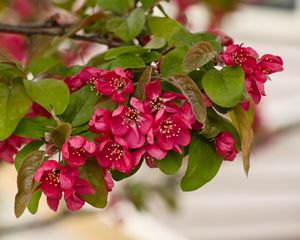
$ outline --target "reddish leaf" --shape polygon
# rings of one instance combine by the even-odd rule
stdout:
[[[190,72],[202,67],[203,66],[213,59],[217,52],[216,51],[209,42],[199,42],[191,48],[189,50],[184,59],[183,63],[183,67],[185,71]]]
[[[40,166],[43,161],[45,152],[40,150],[37,150],[28,155],[23,162],[23,163],[18,173],[17,179],[18,191],[15,198],[15,214],[18,219],[21,215],[22,215],[26,208],[32,196],[33,192],[32,193],[33,183],[33,177],[37,170]]]
[[[252,128],[246,113],[240,105],[237,105],[233,110],[238,126],[241,139],[241,143],[243,155],[243,164],[245,173],[248,177],[248,173],[250,168],[250,154],[251,146],[253,141],[254,135]]]
[[[169,82],[179,89],[182,94],[186,97],[192,106],[195,116],[198,121],[203,124],[205,123],[207,118],[207,114],[205,102],[203,97],[199,89],[195,83],[191,78],[186,75],[182,74],[173,74],[166,80]]]

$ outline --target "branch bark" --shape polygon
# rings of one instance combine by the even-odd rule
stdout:
[[[60,25],[51,27],[43,25],[13,25],[2,23],[0,23],[0,33],[9,33],[20,34],[28,36],[37,35],[59,36],[63,36],[67,33],[66,28],[68,26],[73,26],[71,25]],[[122,43],[116,41],[112,41],[108,39],[104,38],[100,38],[99,36],[95,35],[84,35],[74,34],[69,37],[70,38],[74,40],[93,42],[106,45],[114,47],[117,47],[122,46]]]

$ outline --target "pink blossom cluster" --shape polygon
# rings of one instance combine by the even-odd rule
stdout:
[[[110,70],[103,70],[98,68],[92,67],[84,67],[78,74],[65,78],[65,82],[68,86],[71,91],[73,92],[81,88],[87,84],[92,84],[98,93],[105,96],[109,96],[114,102],[121,104],[126,102],[126,96],[130,95],[134,90],[133,84],[131,80],[133,76],[130,71],[125,71],[120,68],[116,68],[114,71]]]
[[[225,64],[229,66],[233,66],[240,65],[243,69],[245,73],[245,81],[246,89],[248,93],[252,98],[255,104],[259,104],[261,97],[266,95],[264,89],[264,85],[268,79],[270,74],[283,71],[283,62],[281,57],[268,54],[259,57],[258,53],[252,48],[248,47],[244,47],[241,45],[233,44],[228,46],[221,56]]]
[[[181,147],[187,146],[191,141],[190,131],[197,122],[192,110],[192,108],[183,95],[175,92],[163,92],[159,80],[154,80],[147,84],[145,91],[145,100],[141,101],[134,97],[131,97],[128,105],[118,105],[115,110],[111,112],[104,108],[100,108],[95,111],[89,123],[89,130],[98,135],[95,142],[90,141],[81,136],[75,136],[65,143],[62,148],[63,156],[70,166],[83,166],[87,158],[95,157],[100,165],[105,169],[114,169],[124,173],[130,173],[139,163],[143,156],[151,167],[156,160],[161,160],[166,156],[168,151],[172,150],[179,153],[183,153]],[[114,71],[99,71],[102,73],[101,78],[86,81],[95,85],[98,92],[104,93],[108,88],[109,81],[113,81],[112,77],[118,77],[117,81],[124,81],[116,72],[124,72],[121,68]],[[109,92],[113,101],[119,99],[114,96],[119,96],[123,99],[127,94],[116,86],[114,90]],[[132,80],[127,75],[124,75],[127,85],[133,86]],[[85,68],[80,74],[85,73]]]
[[[108,96],[119,105],[111,112],[103,108],[96,109],[88,124],[89,131],[97,135],[93,141],[79,135],[71,137],[62,147],[62,156],[67,165],[63,167],[60,163],[53,160],[46,161],[35,176],[35,181],[42,184],[38,186],[45,194],[51,209],[56,210],[63,193],[68,208],[74,211],[78,210],[84,205],[83,194],[93,194],[93,188],[78,175],[79,169],[92,159],[96,159],[103,170],[107,191],[111,191],[114,184],[109,171],[114,170],[127,174],[137,167],[143,158],[150,167],[156,167],[156,161],[164,159],[169,151],[174,151],[182,154],[182,148],[188,145],[191,140],[190,130],[200,128],[193,113],[192,108],[183,95],[175,92],[163,91],[158,80],[151,81],[146,85],[144,101],[129,96],[134,90],[132,80],[133,76],[118,67],[114,71],[85,67],[80,73],[65,80],[69,87],[74,91],[81,88],[86,84],[92,84],[98,93]],[[119,103],[126,103],[128,99],[129,104],[125,105]]]
[[[156,161],[163,160],[170,150],[182,154],[182,147],[189,145],[191,138],[190,130],[200,131],[203,126],[196,120],[190,104],[182,94],[169,91],[163,91],[159,80],[154,80],[148,83],[145,88],[145,99],[142,101],[130,95],[134,90],[133,74],[120,68],[114,70],[103,70],[92,67],[85,67],[80,73],[66,78],[65,82],[73,92],[90,83],[98,93],[109,97],[119,105],[112,111],[102,108],[96,109],[88,124],[88,130],[97,136],[91,141],[81,135],[73,136],[62,145],[62,156],[67,165],[64,166],[53,160],[46,161],[35,175],[35,182],[41,182],[38,188],[42,190],[47,197],[48,204],[52,210],[56,211],[63,193],[68,208],[73,211],[79,210],[84,204],[83,194],[94,194],[95,189],[86,181],[79,176],[79,169],[85,165],[91,159],[95,159],[102,168],[106,187],[108,192],[112,190],[114,183],[110,174],[110,170],[116,170],[123,173],[128,174],[136,168],[143,158],[149,167],[157,167]],[[216,139],[215,144],[216,152],[223,156],[225,160],[233,160],[238,152],[234,146],[236,140],[227,132],[222,132]],[[207,96],[203,93],[207,107],[213,105]]]
[[[46,196],[48,205],[52,210],[57,211],[59,203],[63,193],[67,208],[73,211],[76,211],[81,209],[85,202],[82,197],[82,195],[89,194],[94,194],[95,190],[89,182],[81,178],[78,168],[68,166],[62,167],[57,161],[53,160],[48,160],[39,168],[34,177],[34,180],[41,183],[38,188],[41,189]]]

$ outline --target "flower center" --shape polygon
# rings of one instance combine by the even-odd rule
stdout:
[[[72,155],[75,156],[81,157],[81,155],[82,155],[87,151],[85,149],[81,148],[72,148]]]
[[[95,85],[97,81],[100,81],[100,78],[96,77],[98,78],[94,77],[91,77],[91,78],[87,80],[87,83]]]
[[[110,86],[115,87],[113,88],[117,91],[123,90],[125,86],[125,83],[123,79],[119,78],[115,78],[110,82]]]
[[[111,147],[108,147],[108,152],[110,152],[106,155],[106,159],[107,158],[111,161],[116,161],[122,159],[123,155],[123,147],[120,145],[116,143],[114,143],[109,146]]]
[[[126,113],[124,117],[125,120],[127,124],[131,125],[135,123],[138,124],[140,120],[140,115],[133,109],[129,109]]]
[[[55,169],[51,170],[53,171],[48,171],[46,174],[45,180],[51,185],[55,185],[53,186],[57,187],[60,181],[60,171]]]
[[[234,52],[232,55],[233,58],[236,63],[240,64],[246,61],[248,56],[248,55],[245,51],[241,50]]]
[[[155,98],[150,101],[150,104],[153,110],[154,109],[156,111],[158,111],[165,108],[165,104],[162,98],[158,97]]]
[[[168,119],[166,120],[160,124],[160,128],[159,126],[160,133],[166,136],[166,138],[177,137],[178,137],[180,132],[181,132],[181,128],[177,128],[177,125],[170,119]]]
[[[261,71],[266,75],[270,74],[270,69],[269,68],[265,68]]]

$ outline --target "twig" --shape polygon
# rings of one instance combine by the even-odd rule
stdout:
[[[12,25],[8,24],[0,23],[0,32],[7,33],[12,33],[25,35],[29,36],[34,35],[39,35],[58,36],[62,36],[66,34],[67,33],[65,29],[68,26],[73,26],[71,25],[67,25],[49,26],[42,24],[44,25]],[[82,35],[74,34],[69,37],[70,38],[76,40],[92,42],[106,45],[115,47],[122,46],[122,43],[115,41],[111,41],[105,38],[100,38],[99,36],[93,35]]]
[[[162,6],[161,4],[157,4],[157,6],[158,8],[165,17],[169,18],[168,14],[166,12]]]

